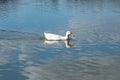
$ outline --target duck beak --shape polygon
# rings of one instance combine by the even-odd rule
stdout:
[[[74,37],[76,35],[72,33],[68,36]]]

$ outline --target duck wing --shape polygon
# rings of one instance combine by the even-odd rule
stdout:
[[[44,32],[45,38],[48,40],[61,40],[61,38],[62,36],[50,33],[48,33]]]

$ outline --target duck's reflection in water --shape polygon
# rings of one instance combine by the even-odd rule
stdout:
[[[69,42],[72,40],[66,40],[61,42],[63,42],[64,42],[66,47],[66,48],[70,48],[74,46],[75,45]],[[53,41],[45,40],[44,43],[46,44],[50,44],[53,45],[51,44],[56,44],[60,43],[61,41]]]

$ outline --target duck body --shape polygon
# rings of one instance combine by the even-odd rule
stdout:
[[[56,34],[48,33],[44,32],[45,39],[48,40],[58,41],[59,40],[65,40],[69,39],[69,36],[72,35],[73,35],[71,31],[67,31],[65,36],[57,35]]]
[[[61,40],[65,40],[67,39],[63,36],[50,33],[48,33],[44,32],[45,38],[47,40],[52,40],[56,41]]]

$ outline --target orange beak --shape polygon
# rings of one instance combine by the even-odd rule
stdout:
[[[68,36],[74,37],[76,35],[72,33]]]

